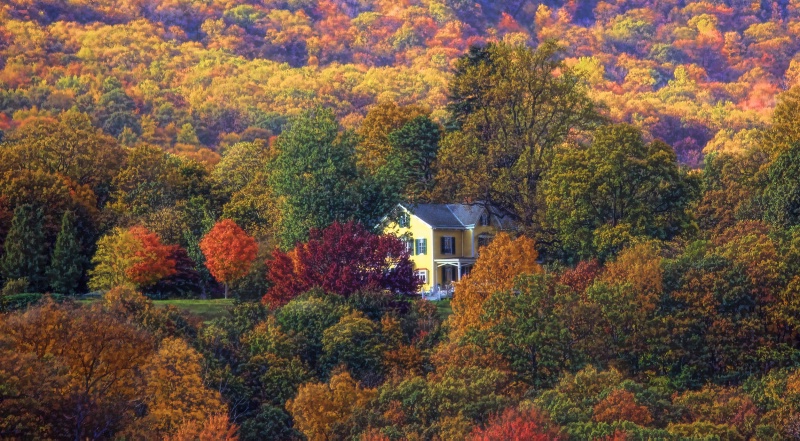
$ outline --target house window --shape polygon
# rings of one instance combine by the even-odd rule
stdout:
[[[417,239],[416,242],[416,254],[419,255],[425,255],[427,252],[427,240],[423,238],[424,239]]]
[[[490,216],[488,212],[483,212],[480,217],[479,221],[479,225],[482,226],[489,226],[490,224]]]
[[[415,273],[416,278],[420,281],[420,283],[424,285],[428,284],[428,270],[422,269],[420,270],[416,270]]]
[[[414,240],[410,238],[409,239],[405,239],[404,242],[406,250],[409,255],[414,255]]]
[[[451,255],[456,253],[455,246],[455,237],[448,237],[446,236],[441,238],[441,253],[444,254],[451,254]]]
[[[408,213],[402,212],[399,216],[397,222],[399,227],[405,228],[409,227],[410,223],[410,217]]]
[[[478,236],[477,241],[478,249],[487,246],[491,243],[492,238],[493,237],[487,234],[482,234]]]

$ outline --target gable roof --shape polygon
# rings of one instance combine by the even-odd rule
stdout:
[[[441,228],[464,229],[475,225],[484,211],[482,207],[476,205],[456,204],[399,204],[406,210],[434,228]]]

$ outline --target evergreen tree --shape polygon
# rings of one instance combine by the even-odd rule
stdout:
[[[65,294],[76,294],[85,266],[86,259],[82,254],[74,214],[70,211],[66,211],[63,216],[60,231],[57,238],[48,274],[51,288],[54,292]]]
[[[46,274],[48,255],[43,226],[43,211],[27,204],[19,206],[15,209],[11,227],[5,241],[4,248],[5,253],[0,264],[4,276],[7,280],[27,278],[33,290],[42,291],[46,288],[47,281]]]

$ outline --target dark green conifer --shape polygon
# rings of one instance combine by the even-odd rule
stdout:
[[[71,211],[66,211],[62,218],[61,229],[57,238],[48,274],[51,288],[56,293],[73,295],[77,292],[84,269],[86,260],[82,253],[81,245],[78,239],[75,217]]]
[[[4,246],[4,255],[0,263],[0,267],[6,280],[27,278],[30,284],[30,288],[35,291],[45,291],[47,283],[46,275],[48,260],[47,244],[45,239],[42,210],[27,204],[19,206],[15,209],[11,227],[6,238]]]

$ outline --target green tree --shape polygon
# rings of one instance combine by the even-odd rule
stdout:
[[[470,54],[458,62],[456,74],[450,84],[451,94],[461,100],[451,105],[461,128],[443,138],[437,165],[437,194],[440,199],[484,201],[487,205],[517,221],[522,229],[535,231],[538,226],[540,184],[551,163],[557,147],[570,141],[578,130],[590,127],[597,118],[594,104],[587,96],[582,80],[559,60],[559,49],[555,43],[547,41],[534,50],[522,45],[493,44],[486,48],[487,54]]]
[[[323,228],[335,220],[345,221],[350,218],[353,212],[352,184],[357,178],[354,156],[355,140],[351,134],[340,134],[338,125],[331,110],[317,109],[306,113],[295,119],[278,140],[278,154],[272,164],[271,185],[276,197],[284,199],[284,217],[279,233],[281,244],[287,249],[304,240],[310,228]]]
[[[790,227],[800,224],[800,182],[796,179],[800,171],[800,143],[794,143],[789,149],[779,155],[769,167],[767,183],[764,193],[765,220],[782,227]]]
[[[16,279],[27,278],[31,288],[37,291],[44,291],[47,286],[47,279],[46,274],[48,259],[48,245],[45,238],[43,222],[43,214],[42,210],[28,204],[19,206],[15,209],[11,227],[4,243],[4,255],[1,263],[3,274],[6,279]]]
[[[180,130],[177,136],[177,142],[185,144],[195,145],[199,145],[200,143],[195,130],[191,123],[187,123],[182,125]]]
[[[48,273],[51,289],[57,293],[70,294],[76,294],[86,267],[86,258],[82,252],[82,247],[80,243],[74,215],[71,211],[67,211],[62,218],[61,229],[57,237]]]
[[[401,128],[390,133],[388,139],[392,149],[392,155],[397,158],[398,164],[405,175],[404,189],[405,197],[410,200],[416,200],[426,197],[433,188],[434,179],[433,164],[437,156],[441,134],[441,128],[427,116],[421,115],[406,123]]]
[[[360,175],[356,166],[355,155],[356,137],[350,132],[340,132],[332,110],[318,108],[304,113],[293,121],[277,142],[277,156],[271,164],[270,184],[273,191],[273,196],[283,201],[281,225],[278,234],[281,245],[288,249],[307,238],[309,230],[313,228],[324,228],[336,221],[344,223],[354,219],[366,225],[375,225],[379,220],[400,198],[394,181]]]
[[[693,194],[693,182],[679,166],[675,154],[669,146],[659,141],[645,143],[639,130],[631,125],[612,125],[598,129],[593,143],[589,147],[564,150],[557,156],[545,186],[548,225],[553,228],[568,257],[591,257],[599,254],[604,257],[624,243],[626,237],[641,236],[668,239],[683,231],[690,223],[686,208]]]
[[[293,337],[294,341],[298,348],[296,353],[312,368],[316,368],[320,356],[323,351],[323,343],[324,331],[338,322],[341,318],[349,313],[349,308],[339,304],[334,296],[325,295],[317,291],[312,291],[294,299],[275,312],[276,320],[282,331]]]
[[[578,339],[577,328],[571,321],[577,315],[573,313],[578,300],[578,294],[568,287],[557,284],[552,275],[526,275],[519,278],[514,290],[495,293],[484,304],[478,330],[468,332],[466,338],[479,346],[488,347],[505,358],[518,378],[530,385],[539,388],[552,385],[563,371],[580,368],[585,357],[574,343]]]
[[[373,384],[380,380],[381,374],[381,357],[384,347],[381,343],[381,338],[378,326],[359,311],[355,311],[341,318],[338,323],[330,327],[324,331],[322,341],[324,353],[323,362],[330,368],[342,363],[358,379]]]

